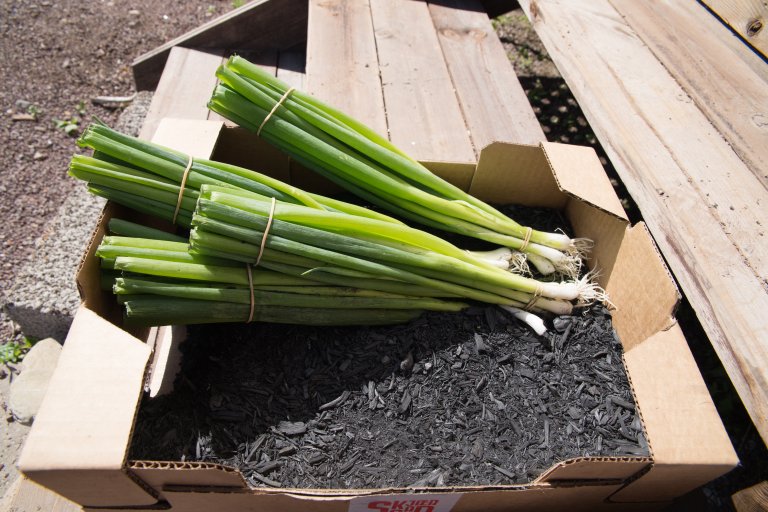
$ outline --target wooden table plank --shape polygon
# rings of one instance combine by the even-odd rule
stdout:
[[[192,30],[138,57],[132,64],[135,82],[138,90],[151,90],[157,86],[170,51],[173,47],[182,46],[189,48],[236,48],[240,50],[258,50],[287,48],[306,40],[307,16],[307,0],[253,0],[238,8]]]
[[[463,118],[430,14],[428,5],[424,2],[407,0],[370,0],[390,137],[392,142],[416,159],[463,162],[476,161],[476,155]]]
[[[751,487],[740,491],[731,496],[735,509],[739,512],[763,512],[768,509],[768,481],[763,481]]]
[[[281,50],[278,54],[276,76],[293,87],[303,90],[305,85],[305,76],[306,56],[305,45],[303,44],[285,50]]]
[[[726,139],[762,184],[768,188],[768,65],[741,44],[731,46],[723,44],[722,40],[735,39],[721,23],[697,3],[670,0],[649,2],[639,2],[632,0],[611,0],[612,4],[638,34],[711,122]]]
[[[520,3],[576,97],[619,174],[641,210],[645,220],[699,318],[761,435],[768,441],[768,309],[766,269],[768,196],[764,187],[634,31],[607,0],[525,0]]]
[[[147,140],[151,139],[161,119],[165,117],[172,117],[188,119],[206,119],[208,115],[207,103],[217,82],[215,73],[222,61],[223,50],[200,51],[177,47],[171,50],[164,72],[153,97],[148,113],[139,136]]]
[[[764,55],[768,56],[768,18],[768,4],[763,0],[701,0],[705,4],[737,33]]]
[[[310,0],[307,39],[306,69],[307,77],[306,89],[311,94],[341,110],[383,135],[387,135],[387,126],[377,53],[369,2],[365,0],[350,1],[342,0]]]
[[[494,141],[509,141],[528,144],[537,144],[546,138],[523,89],[510,63],[505,51],[479,1],[475,0],[450,0],[430,3],[430,12],[467,126],[475,148],[480,149]]]

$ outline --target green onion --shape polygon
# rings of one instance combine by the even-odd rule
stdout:
[[[221,302],[149,296],[144,298],[124,300],[126,319],[125,323],[130,326],[145,326],[175,324],[192,324],[222,322],[243,322],[249,317],[250,305]],[[337,311],[332,314],[325,308],[300,308],[280,306],[262,306],[254,310],[253,321],[320,326],[336,325],[377,325],[407,322],[419,316],[423,312],[416,310],[358,309]]]
[[[189,155],[126,135],[101,124],[91,124],[79,139],[78,145],[95,150],[94,156],[74,155],[70,162],[69,175],[89,183],[90,192],[134,209],[169,221],[173,220],[179,198],[180,186],[185,170],[190,159]],[[191,213],[194,208],[200,186],[204,184],[218,185],[258,193],[284,201],[326,211],[342,211],[349,214],[401,224],[401,222],[372,210],[315,194],[311,194],[263,174],[230,164],[203,159],[193,159],[185,184],[176,223],[186,228],[190,227]]]
[[[216,72],[221,84],[216,87],[209,104],[210,109],[250,130],[260,131],[261,137],[290,155],[300,163],[374,204],[421,224],[473,237],[514,249],[521,249],[532,255],[531,261],[543,274],[557,270],[571,277],[579,274],[582,253],[589,248],[589,242],[582,239],[572,239],[563,234],[537,231],[521,225],[487,204],[440,178],[395,147],[383,137],[335,109],[298,90],[289,91],[289,86],[245,59],[234,55]],[[265,123],[270,112],[281,98],[282,102]]]
[[[205,185],[201,189],[190,235],[190,252],[198,255],[237,257],[242,261],[255,262],[260,254],[264,264],[279,263],[284,252],[309,260],[305,264],[311,277],[313,271],[337,268],[363,273],[367,276],[441,290],[464,298],[514,307],[524,307],[530,303],[537,309],[566,315],[572,308],[571,301],[587,301],[595,299],[596,287],[586,282],[542,282],[510,273],[488,264],[482,263],[449,245],[436,242],[428,235],[408,227],[334,212],[319,211],[303,206],[276,201],[273,211],[270,199],[258,194],[234,193],[225,188]],[[264,235],[271,211],[272,217],[268,234]]]
[[[324,282],[299,274],[260,268],[250,269],[243,263],[217,257],[188,253],[186,242],[116,236],[105,236],[96,252],[105,267],[112,269],[109,279],[103,285],[111,284],[120,304],[124,305],[127,325],[160,325],[180,323],[246,322],[252,314],[252,320],[310,325],[349,325],[399,323],[416,317],[424,311],[459,311],[467,305],[457,301],[442,300],[434,295],[416,296],[412,293],[397,294],[393,291],[362,288],[353,285],[377,281],[335,276],[335,282]],[[312,261],[284,254],[281,258],[301,265]],[[124,224],[119,221],[115,223],[120,228]]]

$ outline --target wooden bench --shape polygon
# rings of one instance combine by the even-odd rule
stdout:
[[[236,51],[274,71],[277,76],[321,98],[378,130],[417,159],[436,161],[475,162],[481,148],[494,140],[536,144],[546,139],[481,2],[474,0],[454,0],[431,3],[406,0],[312,0],[306,3],[306,16],[295,2],[272,4],[270,19],[263,20],[253,13],[267,13],[267,0],[246,5],[239,15],[216,21],[174,41],[175,46],[154,51],[133,63],[137,84],[153,84],[158,60],[166,59],[141,136],[150,139],[161,117],[200,119],[218,118],[204,107],[216,82],[214,72],[225,56]],[[283,47],[250,41],[249,34],[261,32],[263,23],[275,24],[274,10],[306,21],[304,41],[293,44],[298,35],[283,38],[292,44]],[[233,33],[240,34],[241,40],[231,38]]]
[[[614,0],[522,0],[521,5],[574,94],[627,189],[637,203],[648,226],[699,319],[764,441],[768,439],[768,65],[697,2]],[[740,2],[755,6],[764,2]]]

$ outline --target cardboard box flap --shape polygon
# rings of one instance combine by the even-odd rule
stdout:
[[[476,165],[474,164],[445,162],[431,161],[421,161],[420,163],[434,173],[455,186],[465,191],[469,190],[475,173]]]
[[[211,159],[224,124],[220,121],[195,120],[187,119],[162,118],[153,137],[152,142],[187,154],[195,158]]]
[[[506,143],[494,142],[482,149],[469,192],[489,203],[500,204],[515,204],[556,208],[560,209],[564,207],[568,197],[560,191],[549,164],[540,148],[536,146],[515,145]],[[522,168],[526,172],[519,172]]]
[[[82,306],[77,312],[47,392],[19,460],[19,468],[31,479],[78,503],[96,506],[121,505],[142,505],[155,503],[155,498],[146,492],[125,473],[124,466],[135,416],[143,386],[144,373],[151,350],[142,342]]]
[[[560,481],[601,480],[625,480],[630,478],[642,471],[646,470],[652,461],[649,457],[587,457],[567,460],[556,465],[536,479],[535,483],[552,483]]]
[[[625,351],[629,351],[648,337],[660,330],[667,329],[676,322],[674,315],[680,296],[677,288],[661,258],[644,224],[639,223],[632,228],[628,228],[621,245],[609,281],[605,287],[611,300],[617,308],[613,315],[614,326],[622,341]]]
[[[621,219],[627,220],[626,214],[594,150],[588,147],[546,142],[542,142],[541,147],[551,167],[560,190],[589,203]]]
[[[288,183],[292,181],[291,170],[292,160],[284,153],[251,131],[238,127],[222,129],[214,150],[208,158],[218,161],[224,161],[230,164],[239,166],[259,172]],[[173,140],[168,142],[173,144]]]
[[[652,496],[657,502],[681,495],[732,469],[738,463],[738,459],[679,326],[675,325],[667,331],[658,332],[625,353],[625,361],[646,430],[654,464],[649,472],[623,489],[615,498],[620,501],[647,501]],[[672,397],[674,406],[669,403]]]

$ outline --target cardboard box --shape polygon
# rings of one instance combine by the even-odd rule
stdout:
[[[20,469],[31,479],[92,510],[259,511],[437,511],[548,510],[564,507],[574,510],[624,510],[654,508],[732,469],[738,461],[674,315],[679,294],[644,225],[631,226],[594,152],[588,148],[550,143],[530,147],[497,142],[483,149],[478,164],[426,163],[431,169],[486,201],[554,207],[564,211],[578,235],[596,241],[590,264],[600,268],[600,281],[617,307],[613,324],[624,346],[626,366],[651,450],[651,457],[615,457],[581,458],[559,462],[530,485],[436,488],[424,489],[425,494],[401,489],[335,490],[249,488],[237,470],[209,463],[127,460],[135,416],[146,386],[152,395],[162,391],[172,376],[174,345],[179,340],[169,328],[130,333],[120,328],[115,300],[100,290],[95,249],[104,233],[106,222],[121,207],[107,205],[76,279],[84,301],[76,316],[49,389],[20,458]],[[328,185],[246,132],[214,122],[164,120],[154,140],[193,154],[237,163],[321,192]]]

